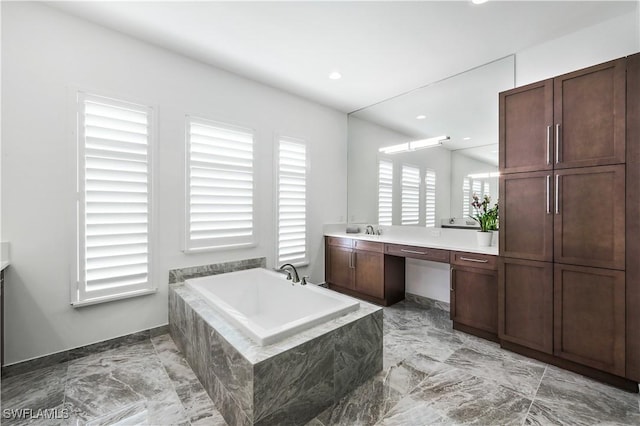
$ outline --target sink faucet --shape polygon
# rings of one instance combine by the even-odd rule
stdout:
[[[372,225],[368,225],[367,224],[365,233],[368,235],[374,235],[374,229]]]
[[[286,272],[287,274],[287,279],[292,280],[292,283],[297,283],[301,282],[299,277],[298,272],[295,267],[291,264],[290,263],[286,263],[279,267],[278,271]]]

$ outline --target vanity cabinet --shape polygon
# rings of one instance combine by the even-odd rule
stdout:
[[[485,255],[460,252],[451,252],[450,259],[451,266],[450,315],[455,329],[496,341],[498,330],[498,285],[496,256]]]
[[[629,359],[629,354],[640,355],[640,343],[628,350],[628,343],[638,338],[640,317],[630,312],[627,297],[637,291],[640,267],[631,281],[626,269],[639,262],[640,239],[640,199],[625,190],[640,186],[640,172],[634,171],[640,164],[640,137],[639,120],[640,66],[637,57],[629,59],[629,73],[625,57],[500,94],[500,148],[506,150],[500,156],[500,220],[499,315],[498,322],[500,342],[503,347],[633,390],[640,376],[640,362]],[[532,122],[525,123],[522,115],[528,101],[532,114]],[[629,248],[635,251],[635,257],[630,261]],[[524,148],[528,143],[536,143],[536,148]],[[631,195],[632,206],[624,201]],[[628,84],[637,88],[630,92]],[[627,173],[635,177],[631,182]]]
[[[329,288],[356,297],[375,303],[387,306],[404,299],[404,259],[384,255],[384,243],[345,238],[331,237],[326,237],[325,250],[325,277]]]

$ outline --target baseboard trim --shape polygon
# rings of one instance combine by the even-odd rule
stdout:
[[[168,324],[137,332],[95,343],[27,360],[3,366],[1,370],[1,377],[3,378],[15,376],[27,372],[32,371],[81,358],[85,356],[133,343],[141,342],[156,336],[168,333],[169,331]]]

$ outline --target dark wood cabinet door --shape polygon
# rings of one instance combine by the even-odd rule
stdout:
[[[491,270],[454,266],[451,271],[451,317],[453,321],[459,323],[495,334],[498,332],[497,322],[498,316],[497,272]]]
[[[551,171],[545,172],[522,173],[501,175],[499,184],[500,230],[499,236],[500,240],[499,249],[501,256],[541,261],[553,261],[553,214],[552,210],[553,196],[553,176]]]
[[[548,262],[539,262],[505,258],[501,258],[499,270],[499,335],[500,339],[549,354],[553,354],[553,264]]]
[[[354,288],[353,281],[353,270],[352,266],[353,260],[352,254],[354,250],[344,247],[327,245],[327,279],[328,283],[342,287],[352,289]]]
[[[625,376],[625,277],[622,271],[559,264],[555,264],[554,291],[554,355],[621,376]]]
[[[616,269],[624,270],[625,264],[625,165],[616,165],[573,169],[557,171],[554,182],[556,195],[554,226],[554,261],[561,263]]]
[[[499,163],[500,171],[504,173],[523,172],[541,170],[551,170],[553,166],[553,152],[552,147],[553,139],[553,80],[550,79],[500,93],[499,98]]]
[[[378,252],[374,252],[358,250],[354,252],[355,284],[355,290],[362,293],[381,299],[385,297],[384,290],[384,254]]]
[[[627,141],[626,174],[628,192],[626,199],[626,234],[630,236],[626,241],[626,299],[627,331],[627,364],[626,373],[628,378],[640,382],[640,222],[640,169],[640,53],[627,57]]]
[[[616,60],[554,78],[554,122],[556,162],[555,169],[624,163],[625,156],[626,58]]]

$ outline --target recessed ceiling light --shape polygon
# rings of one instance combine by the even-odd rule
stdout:
[[[426,119],[426,115],[418,115],[417,117],[416,115],[416,119],[421,120],[422,120]]]
[[[471,0],[473,4],[478,4],[476,5],[485,3],[489,0]]]
[[[338,71],[334,71],[330,73],[329,76],[330,79],[335,80],[341,79],[342,76],[341,73],[337,72]]]
[[[468,137],[464,137],[463,140],[469,140],[472,138]]]

